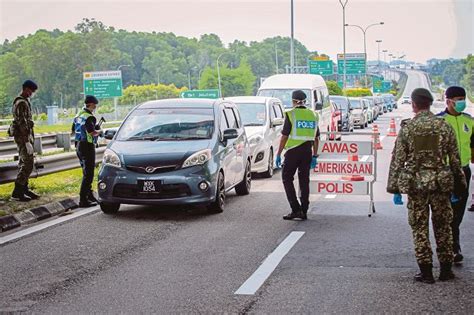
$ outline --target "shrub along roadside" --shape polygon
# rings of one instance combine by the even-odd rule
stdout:
[[[79,194],[80,186],[82,178],[82,171],[80,168],[71,170],[52,174],[44,176],[38,178],[30,179],[30,186],[32,190],[41,195],[41,199],[28,202],[19,202],[10,200],[11,195],[14,185],[14,183],[0,185],[0,216],[10,214],[40,206],[52,202],[61,200],[72,197],[77,197]],[[97,177],[96,175],[92,186],[94,190],[96,190],[97,184]],[[95,174],[97,175],[98,170],[96,167]]]

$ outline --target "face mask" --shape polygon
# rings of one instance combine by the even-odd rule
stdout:
[[[466,107],[466,101],[464,100],[457,100],[459,101],[455,101],[455,105],[454,108],[456,112],[460,113],[464,111]]]

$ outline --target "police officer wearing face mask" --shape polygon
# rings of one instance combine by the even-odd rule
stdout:
[[[290,111],[286,112],[284,124],[279,148],[277,152],[276,163],[277,168],[281,166],[281,154],[284,148],[286,150],[282,173],[282,178],[285,190],[292,212],[282,218],[285,220],[292,220],[297,219],[306,220],[309,206],[309,184],[310,170],[315,168],[317,164],[317,154],[319,142],[319,130],[318,126],[319,118],[318,114],[305,106],[306,100],[306,94],[300,90],[295,90],[292,95],[292,101],[293,107]],[[296,171],[298,171],[298,177],[301,194],[300,202],[298,202],[296,191],[293,182]]]
[[[451,86],[446,90],[445,95],[447,107],[445,111],[441,112],[437,116],[442,118],[451,125],[455,133],[461,160],[461,164],[467,181],[467,188],[460,193],[451,196],[451,202],[454,214],[452,224],[453,242],[454,262],[459,263],[463,260],[463,256],[461,252],[460,239],[460,225],[464,215],[469,194],[469,184],[471,176],[470,163],[474,161],[474,121],[471,115],[464,112],[466,105],[466,92],[463,87],[455,86]]]
[[[94,96],[88,95],[85,99],[85,107],[75,116],[73,124],[73,130],[75,134],[76,147],[77,155],[80,161],[81,166],[83,170],[83,177],[80,190],[80,207],[89,207],[97,205],[97,201],[93,193],[91,188],[94,176],[95,164],[95,150],[98,136],[102,135],[100,127],[96,125],[97,121],[93,113],[95,110],[99,101]]]

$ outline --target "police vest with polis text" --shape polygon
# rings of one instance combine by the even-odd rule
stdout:
[[[97,143],[97,137],[95,137],[88,133],[85,125],[88,118],[93,116],[92,114],[87,111],[83,109],[77,115],[74,120],[75,137],[75,141],[80,142]]]
[[[285,149],[291,149],[299,146],[303,144],[308,141],[314,141],[317,131],[318,127],[319,117],[315,112],[308,108],[296,107],[287,112],[288,117],[291,123],[292,127],[288,140],[286,144]]]

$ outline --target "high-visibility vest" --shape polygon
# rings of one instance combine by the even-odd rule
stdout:
[[[288,140],[285,146],[285,149],[290,149],[301,145],[308,141],[314,141],[318,128],[319,117],[313,110],[306,108],[294,108],[287,112],[288,117],[291,123],[292,127],[291,131],[289,135]]]
[[[94,116],[83,108],[76,116],[74,119],[75,141],[80,142],[96,143],[97,141],[97,137],[92,136],[91,134],[87,132],[85,125],[86,122],[88,118]]]
[[[471,160],[471,137],[473,133],[474,126],[474,122],[473,117],[466,113],[461,113],[460,115],[456,116],[450,114],[446,111],[438,114],[437,117],[442,117],[445,121],[451,125],[453,129],[456,136],[462,166],[468,166]]]

